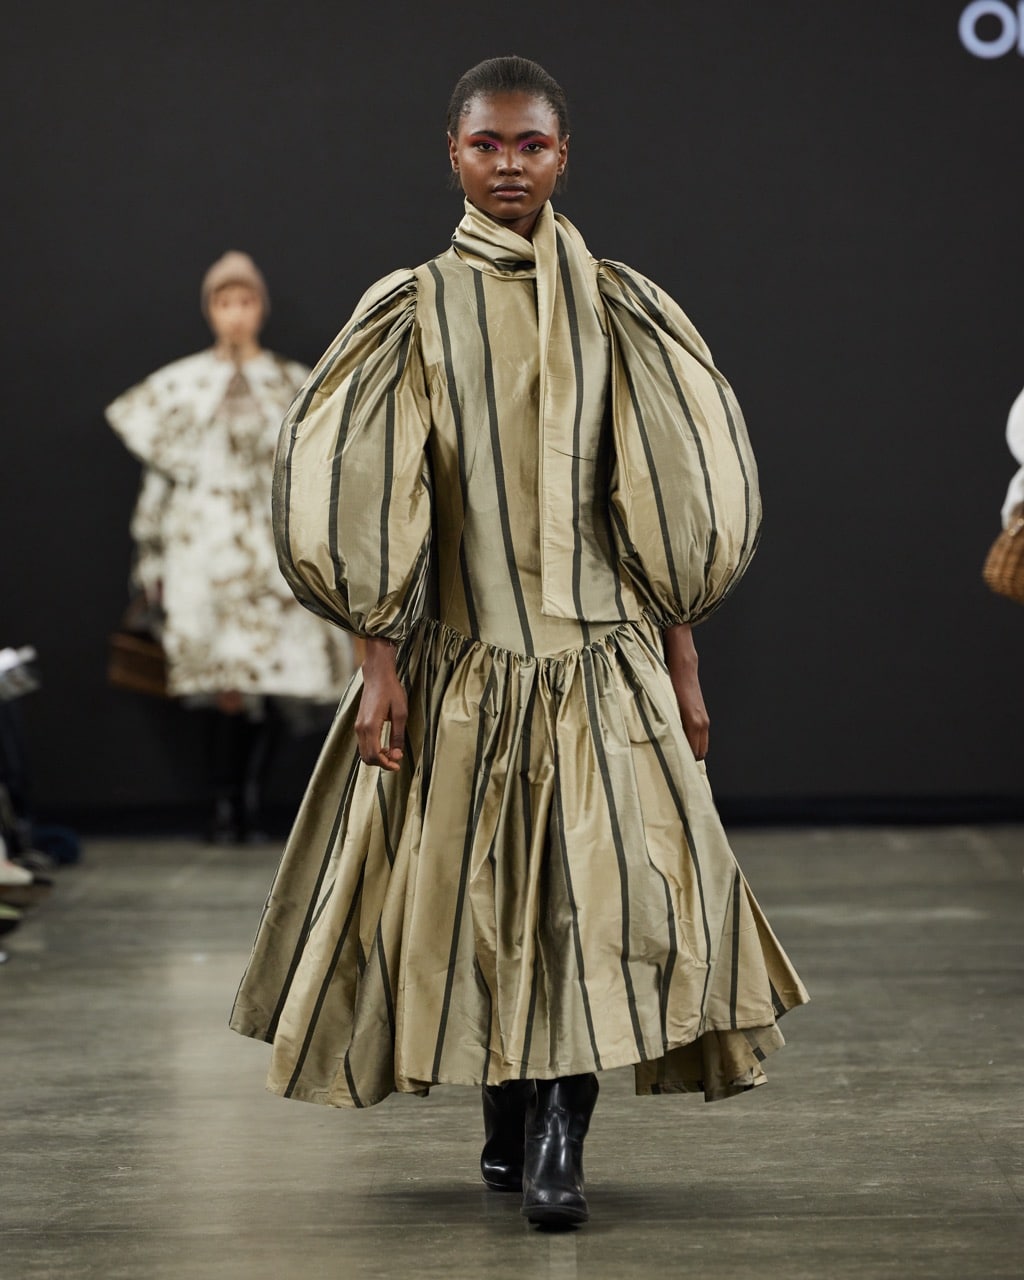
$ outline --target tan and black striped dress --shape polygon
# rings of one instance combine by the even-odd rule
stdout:
[[[635,1064],[637,1092],[697,1091],[715,1100],[763,1081],[762,1058],[783,1043],[776,1020],[808,996],[758,907],[729,848],[703,769],[687,745],[661,648],[659,628],[704,617],[728,594],[754,553],[760,517],[756,470],[739,407],[702,341],[678,306],[631,268],[592,260],[574,227],[546,206],[530,243],[468,206],[449,251],[418,269],[397,272],[372,287],[295,400],[281,432],[274,500],[280,562],[297,598],[350,631],[399,642],[399,669],[410,698],[402,771],[390,775],[359,763],[354,726],[362,686],[358,675],[345,694],[281,861],[230,1020],[234,1030],[272,1043],[269,1088],[288,1097],[336,1105],[370,1106],[395,1091],[563,1075]]]

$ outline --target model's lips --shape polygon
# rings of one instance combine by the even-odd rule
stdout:
[[[524,195],[528,192],[525,186],[518,184],[503,184],[493,189],[493,194],[497,196],[513,196]]]

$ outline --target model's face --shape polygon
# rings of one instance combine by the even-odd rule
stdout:
[[[453,171],[458,175],[465,195],[474,206],[520,234],[529,237],[543,204],[550,198],[567,162],[568,136],[560,139],[557,116],[545,99],[519,92],[474,97],[461,117],[457,136],[449,135],[449,152]]]
[[[261,298],[255,290],[245,285],[233,284],[223,286],[212,295],[208,305],[209,323],[217,341],[232,347],[245,347],[255,341],[262,327],[263,309]]]

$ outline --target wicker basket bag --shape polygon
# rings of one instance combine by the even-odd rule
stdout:
[[[119,625],[109,636],[107,678],[112,686],[162,698],[168,697],[167,662],[161,639],[162,621],[162,610],[148,604],[142,592],[132,597]]]
[[[982,577],[991,591],[1024,605],[1024,502],[1013,508],[1007,528],[1002,530],[991,546],[984,563]]]

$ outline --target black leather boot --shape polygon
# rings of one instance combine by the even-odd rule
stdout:
[[[239,843],[263,843],[271,839],[265,821],[263,805],[266,782],[283,733],[283,721],[273,698],[265,698],[263,719],[250,723],[246,747],[241,790],[239,833]]]
[[[245,713],[229,714],[212,707],[207,714],[207,749],[211,796],[211,806],[206,832],[207,841],[212,844],[223,845],[237,843],[241,837],[241,823],[242,781],[250,729]]]
[[[534,1081],[522,1080],[482,1088],[485,1141],[480,1158],[482,1179],[492,1190],[521,1192],[523,1188],[523,1170],[526,1112],[535,1095]]]
[[[522,1213],[531,1223],[555,1227],[568,1227],[587,1221],[589,1216],[584,1190],[582,1159],[583,1143],[596,1102],[599,1088],[596,1074],[583,1074],[547,1080],[536,1080],[536,1099],[527,1110]]]
[[[240,804],[236,793],[230,790],[216,792],[206,830],[207,844],[226,845],[237,843],[239,839],[240,821]]]

